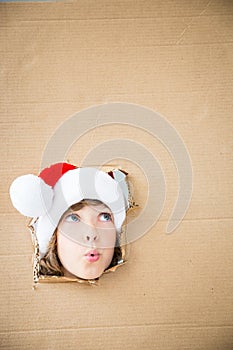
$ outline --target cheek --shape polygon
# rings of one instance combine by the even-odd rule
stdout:
[[[106,229],[100,230],[99,231],[99,245],[103,248],[107,249],[107,248],[111,250],[111,249],[115,247],[116,239],[116,232],[115,228],[111,228],[107,230]]]
[[[61,240],[65,240],[65,238],[74,242],[79,242],[80,244],[83,243],[83,233],[87,231],[85,228],[85,227],[84,223],[80,222],[78,223],[72,222],[74,223],[66,222],[62,222],[59,226],[59,234],[64,237],[63,238],[61,237]]]
[[[58,235],[57,242],[57,250],[60,261],[64,264],[64,261],[68,260],[69,256],[68,252],[69,248],[67,243],[63,236],[62,235]]]
[[[114,254],[114,246],[113,248],[105,249],[104,253],[105,263],[105,268],[107,268],[111,262]]]
[[[58,232],[57,243],[57,249],[58,255],[62,263],[70,262],[76,256],[77,256],[82,253],[83,247],[78,245],[78,244],[73,242],[68,238]]]

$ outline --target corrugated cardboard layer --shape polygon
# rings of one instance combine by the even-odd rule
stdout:
[[[8,295],[9,303],[6,312],[2,313],[2,331],[6,332],[10,330],[16,332],[45,329],[45,323],[38,320],[46,318],[46,329],[93,328],[112,326],[116,327],[131,326],[141,326],[149,324],[160,325],[178,325],[198,327],[217,326],[231,326],[233,321],[231,309],[233,301],[231,290],[233,286],[231,266],[233,262],[232,251],[229,241],[233,220],[217,221],[202,220],[204,221],[184,222],[174,234],[164,235],[164,223],[160,223],[146,235],[132,244],[128,263],[120,268],[114,273],[110,273],[101,277],[99,286],[90,286],[75,284],[40,284],[36,290],[32,290],[31,255],[22,255],[0,256],[0,262],[5,268],[1,278],[6,282],[1,285],[1,307],[4,311],[5,300]]]
[[[196,0],[190,0],[188,3],[182,0],[177,0],[175,3],[171,0],[165,2],[137,0],[138,1],[128,0],[112,1],[102,0],[100,3],[93,0],[83,0],[78,2],[72,1],[53,3],[53,2],[46,4],[46,17],[44,4],[27,4],[27,13],[25,13],[25,5],[21,4],[7,5],[1,8],[7,21],[34,20],[43,20],[45,19],[50,20],[59,19],[60,21],[65,20],[76,20],[78,19],[85,20],[90,18],[95,19],[109,19],[116,18],[120,19],[129,18],[146,18],[151,17],[155,18],[159,17],[190,17],[204,15],[228,15],[231,8],[232,10],[232,4],[231,0],[220,1]]]
[[[152,349],[157,349],[161,344],[163,349],[172,350],[177,349],[190,350],[190,340],[191,338],[196,350],[211,350],[215,349],[228,350],[232,350],[232,327],[210,327],[204,328],[179,326],[181,327],[165,326],[146,325],[142,327],[129,326],[88,329],[71,330],[73,329],[55,331],[45,330],[44,331],[13,333],[10,338],[7,334],[3,334],[1,343],[2,348],[8,348],[15,350],[22,348],[26,350],[34,348],[47,349],[74,349],[82,343],[82,350],[88,350],[93,347],[93,343],[101,348],[106,347],[117,350],[122,348],[136,350],[141,349],[145,350]]]
[[[231,350],[233,346],[232,253],[233,195],[232,132],[233,128],[232,105],[233,4],[231,0],[123,1],[82,1],[0,4],[0,55],[1,67],[0,114],[0,136],[2,161],[0,190],[1,196],[0,220],[1,224],[0,262],[1,266],[1,310],[0,347],[4,349],[101,349],[108,348],[180,350]],[[194,175],[193,194],[188,212],[176,231],[170,235],[165,234],[167,222],[175,203],[178,191],[178,179],[175,165],[166,149],[159,141],[143,130],[124,125],[97,127],[79,139],[67,153],[67,157],[78,165],[89,151],[102,142],[121,137],[139,142],[159,160],[165,175],[167,193],[163,212],[156,226],[132,245],[128,263],[115,272],[102,276],[98,287],[75,284],[40,284],[36,290],[32,290],[32,246],[29,232],[26,227],[27,219],[16,212],[10,203],[8,189],[14,177],[27,173],[38,173],[46,144],[58,126],[75,113],[91,106],[110,102],[129,102],[151,108],[164,116],[178,132],[188,149],[191,158]],[[137,165],[123,159],[120,165],[128,170],[135,187],[135,198],[141,207],[145,204],[147,187],[144,174]]]
[[[192,122],[185,122],[186,114],[182,115],[184,119],[179,121],[173,117],[173,122],[177,129],[182,133],[182,137],[190,153],[195,180],[193,188],[193,195],[191,204],[185,219],[216,218],[230,218],[232,214],[233,198],[233,192],[228,190],[233,186],[233,180],[231,176],[233,163],[231,152],[233,147],[232,130],[233,124],[230,118],[230,113],[227,109],[220,123],[217,117],[217,112],[208,112],[207,117],[203,116],[201,111],[189,113],[193,117]],[[164,172],[167,183],[167,196],[163,213],[160,219],[168,219],[173,208],[177,197],[178,174],[171,157],[160,141],[156,139],[144,131],[130,126],[109,126],[97,127],[81,137],[72,147],[65,158],[79,165],[91,148],[95,147],[101,143],[116,139],[120,134],[122,139],[139,140],[146,149],[154,154],[159,161]],[[14,212],[7,193],[10,184],[16,176],[30,172],[38,174],[44,148],[54,131],[50,124],[54,126],[52,119],[48,118],[48,123],[41,124],[38,120],[34,122],[34,132],[24,133],[31,127],[29,122],[16,123],[11,132],[9,123],[3,123],[1,133],[4,144],[3,148],[8,154],[7,164],[11,165],[15,152],[14,144],[16,139],[12,137],[9,141],[9,133],[17,135],[17,151],[24,156],[24,162],[21,161],[21,157],[15,160],[12,166],[10,176],[4,178],[0,185],[2,194],[6,200],[6,207],[2,209],[2,213]],[[147,196],[147,183],[141,172],[128,162],[119,161],[115,162],[124,167],[132,178],[136,199],[140,206],[144,206]],[[142,186],[146,191],[139,191]],[[215,204],[219,201],[221,202],[221,206]],[[7,173],[7,167],[2,171]],[[221,136],[224,135],[224,143]]]
[[[129,94],[145,94],[166,92],[202,92],[207,98],[209,93],[224,89],[230,89],[232,81],[231,74],[231,60],[233,48],[232,44],[218,45],[193,45],[187,46],[173,45],[158,47],[136,47],[104,48],[83,48],[81,43],[73,42],[70,47],[63,51],[49,50],[35,46],[33,50],[28,50],[27,54],[21,50],[16,54],[6,51],[1,54],[1,61],[4,67],[2,72],[6,88],[1,95],[1,101],[12,100],[16,103],[29,102],[57,102],[70,101],[83,102],[87,96],[95,96],[105,102],[109,95],[116,94],[121,94],[125,91]],[[15,40],[21,45],[25,42],[33,43],[33,38],[28,38],[21,32],[21,37]],[[80,46],[78,53],[71,48]],[[11,32],[11,37],[15,38],[15,33]],[[28,26],[26,33],[31,32]],[[66,43],[62,44],[59,40],[60,45],[64,47]],[[134,27],[130,29],[133,35]],[[76,28],[77,31],[85,29]],[[46,42],[44,37],[42,43]],[[46,71],[49,64],[50,69]]]

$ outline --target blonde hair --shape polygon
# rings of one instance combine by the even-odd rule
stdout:
[[[39,271],[40,275],[49,276],[64,276],[63,267],[58,255],[57,250],[57,229],[56,229],[49,243],[47,252],[44,257],[40,260],[39,264],[40,268]],[[119,237],[117,236],[113,257],[111,262],[109,266],[105,270],[117,265],[122,261],[122,250],[119,244]],[[68,210],[70,209],[75,211],[79,210],[85,206],[90,205],[98,205],[103,203],[97,200],[91,200],[87,199],[89,200],[84,200],[71,206]]]

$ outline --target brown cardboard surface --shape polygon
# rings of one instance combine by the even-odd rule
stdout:
[[[1,240],[0,253],[1,275],[1,306],[0,349],[89,349],[94,346],[98,349],[110,348],[115,349],[231,350],[233,346],[232,253],[233,162],[232,157],[232,98],[233,10],[232,1],[223,0],[203,1],[128,1],[105,1],[101,0],[43,3],[18,3],[0,4],[0,59],[1,65],[0,118],[1,154],[2,161],[0,190],[1,196]],[[101,277],[99,287],[75,284],[40,284],[34,291],[32,287],[32,246],[29,232],[26,227],[27,220],[15,211],[9,199],[8,190],[14,177],[30,172],[36,174],[39,170],[43,151],[54,130],[66,119],[85,108],[107,102],[129,102],[151,108],[164,116],[180,134],[190,154],[194,176],[192,201],[184,220],[170,236],[165,234],[166,224],[176,200],[178,179],[175,165],[163,144],[143,130],[124,125],[98,127],[81,137],[68,152],[67,158],[76,163],[81,162],[89,150],[102,142],[120,137],[138,141],[160,161],[165,175],[167,192],[164,209],[157,224],[148,233],[132,244],[128,263],[114,272]],[[117,161],[129,171],[134,187],[136,201],[143,207],[146,201],[146,180],[138,166],[123,159]]]
[[[192,223],[193,231],[189,232],[190,222],[184,222],[174,235],[167,236],[163,233],[164,223],[157,224],[157,232],[152,231],[140,239],[131,246],[130,258],[127,264],[121,267],[115,272],[104,275],[100,280],[100,285],[91,287],[72,284],[68,285],[46,284],[40,285],[33,291],[31,284],[31,256],[21,254],[9,256],[1,255],[1,264],[6,267],[2,275],[6,283],[1,285],[2,295],[6,295],[11,289],[11,296],[8,311],[12,317],[8,319],[9,314],[5,313],[1,330],[7,331],[8,327],[13,331],[41,330],[45,328],[44,323],[38,324],[38,318],[46,311],[49,316],[45,324],[48,329],[66,329],[78,327],[84,328],[107,327],[111,322],[112,326],[132,325],[137,326],[147,324],[180,325],[204,327],[225,325],[230,326],[232,321],[232,315],[230,311],[232,303],[232,294],[228,292],[233,288],[230,267],[233,261],[231,247],[228,243],[228,238],[231,233],[232,220],[214,222],[207,220],[203,222],[196,221]],[[63,305],[61,309],[54,307],[62,300]],[[7,278],[9,269],[12,271],[9,279]],[[3,308],[5,303],[4,297],[1,302]],[[70,300],[77,300],[77,302],[71,304]],[[90,310],[86,314],[83,310]],[[42,306],[38,310],[38,304]]]
[[[106,0],[100,2],[96,2],[92,0],[83,0],[78,2],[74,1],[59,2],[55,4],[51,3],[46,4],[47,15],[45,19],[50,20],[58,19],[60,20],[80,19],[85,20],[90,18],[93,19],[131,18],[164,17],[168,17],[168,13],[172,17],[198,16],[205,11],[208,15],[209,9],[212,9],[211,14],[229,14],[229,8],[231,4],[231,0],[211,3],[207,0],[202,1],[200,0],[195,1],[193,0],[187,3],[180,0],[175,3],[171,0],[166,2],[145,1],[141,0],[135,2],[131,0],[115,1],[111,2],[111,4]],[[14,13],[10,12],[11,8],[7,5],[4,9],[7,19],[14,21],[17,20],[40,20],[44,19],[44,4],[28,4],[27,9],[27,15],[25,12],[25,6],[21,4],[14,4]]]
[[[163,348],[173,350],[174,345],[181,349],[189,350],[194,345],[190,345],[190,339],[192,339],[192,343],[195,344],[195,349],[200,350],[204,349],[208,350],[217,349],[231,349],[232,345],[231,339],[232,337],[232,328],[211,327],[206,329],[194,327],[184,327],[176,328],[171,326],[165,327],[161,326],[150,325],[142,327],[130,327],[124,326],[121,328],[117,327],[97,328],[89,330],[85,329],[71,330],[73,329],[58,331],[54,330],[44,331],[12,333],[10,338],[4,334],[2,344],[3,348],[17,349],[19,348],[30,349],[38,347],[42,349],[74,349],[78,344],[82,344],[82,349],[87,350],[93,346],[93,339],[98,341],[99,346],[110,347],[115,350],[121,348],[129,348],[133,350],[142,349],[154,349],[156,344],[162,344]]]

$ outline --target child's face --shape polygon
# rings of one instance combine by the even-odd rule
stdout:
[[[79,210],[75,211],[68,210],[63,217],[58,226],[57,235],[57,249],[60,260],[65,270],[65,276],[69,276],[72,277],[72,275],[85,279],[93,279],[99,277],[110,264],[113,256],[116,239],[116,231],[113,220],[113,217],[109,208],[103,204],[95,205],[86,205]]]

